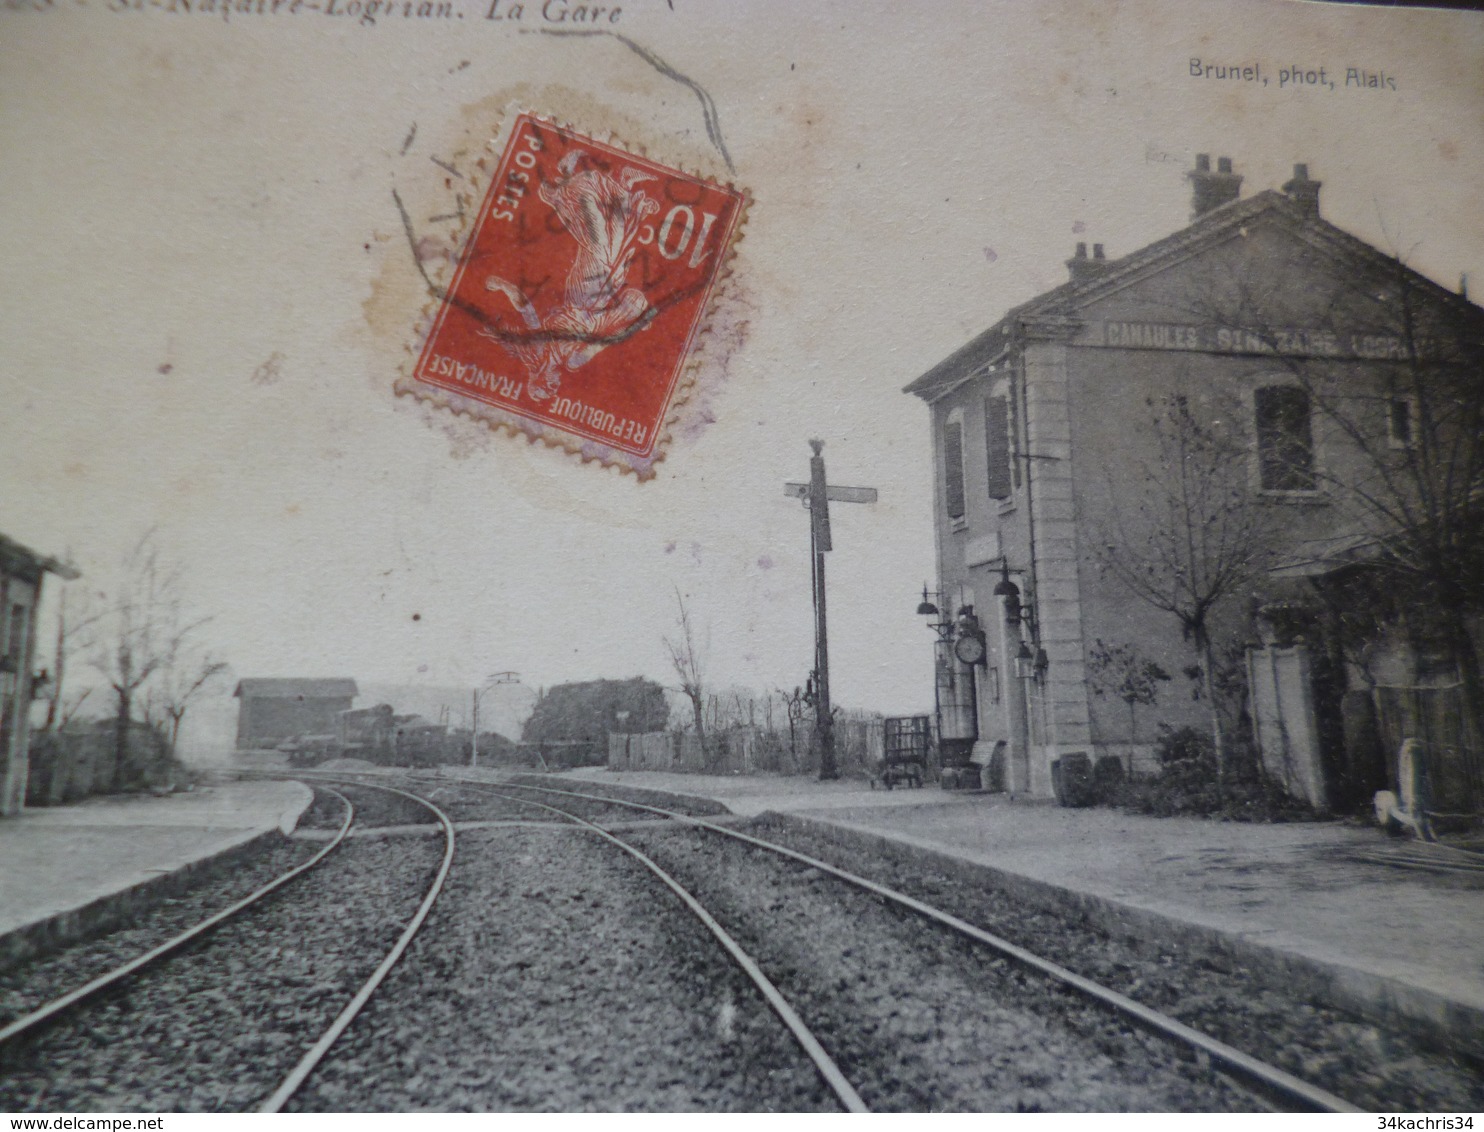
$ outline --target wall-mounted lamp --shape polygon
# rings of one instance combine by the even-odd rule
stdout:
[[[934,591],[930,591],[924,582],[921,601],[917,606],[916,615],[929,618],[928,626],[942,642],[950,641],[954,634],[955,622],[940,611],[938,603],[944,600],[943,595]]]
[[[1007,563],[1002,562],[1002,577],[993,590],[994,596],[1004,599],[1005,620],[1007,624],[1012,626],[1020,624],[1021,615],[1020,590],[1010,579]]]
[[[916,610],[916,615],[921,616],[932,616],[937,615],[939,611],[937,606],[934,602],[930,600],[930,593],[925,582],[922,593],[922,600],[919,604]],[[935,597],[940,595],[933,593],[931,596]]]

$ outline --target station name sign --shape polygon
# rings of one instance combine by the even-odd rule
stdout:
[[[1095,344],[1110,348],[1187,351],[1230,354],[1258,354],[1315,357],[1354,358],[1373,360],[1405,360],[1409,355],[1407,340],[1400,336],[1365,332],[1352,332],[1307,328],[1283,328],[1262,332],[1236,327],[1202,324],[1156,323],[1105,320],[1102,324],[1102,341]]]

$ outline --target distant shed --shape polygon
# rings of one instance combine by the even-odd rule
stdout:
[[[294,736],[337,734],[339,713],[350,710],[358,691],[356,682],[349,678],[253,678],[241,680],[233,694],[240,700],[237,739],[238,749],[270,747]]]

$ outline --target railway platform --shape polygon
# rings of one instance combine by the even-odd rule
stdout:
[[[1338,1007],[1484,1057],[1484,874],[1455,850],[1391,840],[1372,826],[1339,822],[1256,824],[1142,817],[1104,809],[1067,810],[1050,803],[979,793],[946,793],[936,788],[884,791],[854,780],[822,783],[807,778],[707,776],[591,768],[553,777],[712,799],[741,817],[775,814],[855,849],[928,862],[1012,892],[1039,906],[1077,913],[1115,935],[1276,977],[1299,998]],[[91,800],[80,805],[30,811],[0,824],[0,967],[112,923],[190,884],[194,874],[291,828],[312,798],[301,783],[250,780],[207,785],[190,794]]]
[[[1259,824],[1139,816],[1106,809],[1067,809],[1048,802],[981,793],[946,793],[938,789],[874,791],[864,782],[774,777],[715,777],[657,772],[616,772],[595,768],[574,773],[590,780],[716,799],[737,814],[778,813],[861,849],[935,861],[952,870],[968,871],[1045,907],[1075,910],[1114,934],[1201,954],[1281,978],[1301,997],[1351,1011],[1484,1056],[1484,874],[1457,850],[1390,839],[1373,826],[1342,822]]]
[[[289,831],[312,800],[312,793],[298,782],[244,781],[201,785],[192,792],[89,799],[74,805],[29,810],[0,822],[0,967],[124,919],[134,911],[186,886],[196,872],[249,851],[261,840]]]

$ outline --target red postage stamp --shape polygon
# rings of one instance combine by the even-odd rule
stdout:
[[[517,116],[449,285],[443,292],[411,375],[415,382],[444,389],[530,421],[540,435],[552,430],[577,440],[577,446],[644,458],[653,455],[740,222],[746,200],[740,190],[682,172],[522,112]]]

